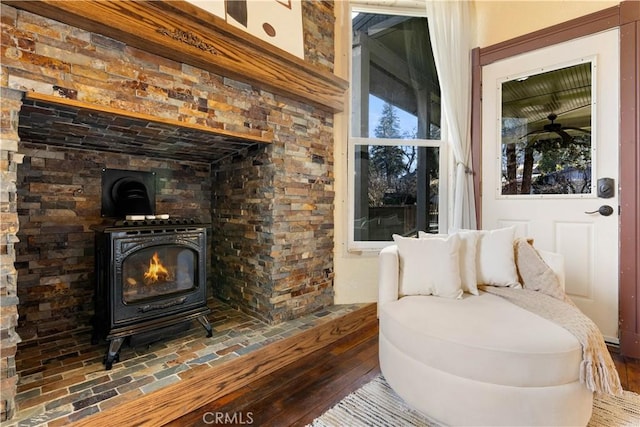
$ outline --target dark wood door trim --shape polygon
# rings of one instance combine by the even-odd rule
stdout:
[[[496,61],[544,47],[614,28],[620,28],[620,173],[619,177],[620,201],[619,317],[620,321],[620,351],[624,356],[640,358],[640,169],[640,124],[638,120],[640,110],[640,2],[628,0],[616,6],[490,46],[473,50],[472,91],[473,95],[472,126],[472,154],[475,173],[476,207],[478,214],[478,224],[481,225],[481,201],[480,184],[482,175],[481,98],[482,67]]]
[[[472,51],[472,109],[471,132],[471,152],[473,169],[474,193],[476,212],[476,223],[480,229],[482,222],[482,129],[482,84],[482,67],[480,64],[480,49],[475,47]]]
[[[621,350],[622,355],[640,359],[640,186],[640,100],[640,3],[632,0],[620,4],[620,46],[621,52],[620,75],[620,243],[619,309]]]

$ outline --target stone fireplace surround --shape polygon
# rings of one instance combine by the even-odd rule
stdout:
[[[242,82],[152,54],[110,38],[3,5],[1,171],[3,175],[2,194],[2,418],[10,417],[14,411],[12,394],[16,385],[15,356],[19,343],[88,326],[92,308],[93,234],[88,227],[100,221],[100,172],[103,167],[157,172],[159,184],[157,212],[212,220],[211,261],[208,271],[211,293],[233,306],[271,324],[294,318],[332,304],[333,194],[332,112],[266,92]],[[304,27],[306,44],[314,46],[315,56],[332,35],[333,15],[325,3],[305,2],[305,19],[315,23]],[[332,53],[328,51],[320,62],[325,63]]]

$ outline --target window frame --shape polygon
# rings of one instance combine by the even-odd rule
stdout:
[[[352,136],[352,119],[350,113],[348,122],[347,149],[347,167],[348,179],[347,186],[348,222],[347,227],[348,233],[347,251],[352,252],[375,252],[395,243],[391,240],[385,241],[355,241],[355,174],[355,150],[357,146],[366,145],[390,146],[411,145],[418,147],[439,147],[439,173],[438,198],[439,208],[438,223],[439,233],[446,233],[448,223],[449,211],[448,207],[450,197],[448,189],[449,176],[451,168],[449,164],[450,152],[450,145],[447,138],[447,124],[445,110],[441,108],[440,139],[436,140],[430,139],[399,139],[367,137],[358,137]],[[350,18],[355,12],[385,14],[427,18],[426,14],[415,10],[399,7],[380,7],[357,4],[359,5],[349,4]],[[352,34],[351,19],[349,19],[348,43],[349,81],[349,111],[353,111],[353,54],[351,38]]]

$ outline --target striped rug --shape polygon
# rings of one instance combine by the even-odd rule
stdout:
[[[332,408],[313,421],[309,426],[314,427],[402,427],[407,426],[430,427],[441,427],[442,425],[412,409],[400,399],[389,386],[381,375],[346,397]],[[625,390],[623,397],[603,396],[594,398],[593,415],[587,427],[640,427],[640,395]]]

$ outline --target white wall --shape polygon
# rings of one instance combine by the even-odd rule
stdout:
[[[478,47],[485,47],[548,27],[610,7],[619,5],[619,1],[603,0],[567,0],[545,1],[519,0],[502,1],[488,0],[475,0],[477,43]]]
[[[356,253],[347,251],[348,232],[347,142],[349,109],[335,116],[334,152],[335,158],[335,191],[336,195],[334,264],[335,276],[334,284],[336,304],[377,301],[377,252],[368,252]],[[584,1],[580,0],[540,1],[521,0],[501,1],[475,0],[476,28],[476,46],[484,47],[516,37],[610,7],[618,5],[619,1]],[[348,80],[349,76],[348,64],[349,46],[351,41],[349,24],[350,16],[348,1],[338,1],[334,3],[336,10],[336,54],[335,73]],[[365,3],[380,4],[386,6],[396,3],[415,8],[419,1],[391,1],[356,0],[360,4]],[[345,104],[348,108],[349,95],[345,94]]]

